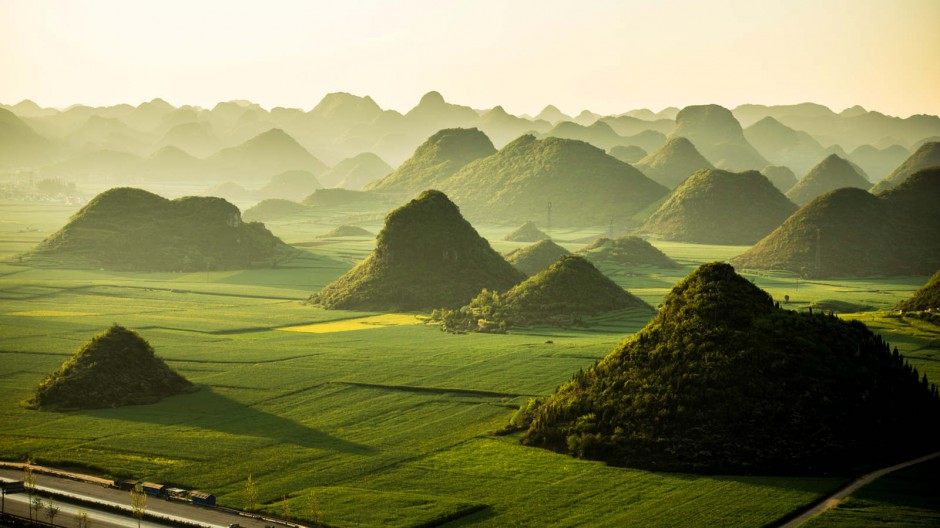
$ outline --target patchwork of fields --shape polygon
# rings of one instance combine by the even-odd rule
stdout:
[[[222,505],[244,506],[243,481],[251,474],[266,509],[304,519],[314,497],[326,523],[336,526],[510,526],[514,525],[593,526],[757,526],[772,523],[845,483],[846,477],[804,478],[697,476],[613,468],[519,445],[517,436],[493,436],[530,397],[547,394],[581,368],[589,367],[648,321],[643,312],[626,311],[600,318],[594,326],[582,330],[533,329],[502,335],[451,335],[417,322],[413,314],[381,314],[321,310],[302,303],[309,294],[339,276],[371,250],[371,240],[322,240],[277,269],[179,274],[120,273],[19,266],[14,257],[63,223],[70,211],[62,206],[0,205],[0,274],[0,458],[22,460],[29,456],[50,464],[87,466],[107,472],[214,492]],[[115,322],[139,331],[168,363],[201,388],[198,392],[170,398],[156,405],[61,413],[27,411],[20,406],[44,375],[54,370],[91,337]],[[934,380],[940,380],[940,369],[934,367],[940,348],[936,329],[886,311],[925,282],[927,277],[891,280],[805,282],[784,274],[747,275],[781,301],[785,294],[796,309],[838,300],[879,312],[850,315],[874,325]],[[734,256],[741,248],[661,243],[655,244],[685,267],[677,270],[605,269],[617,282],[655,306],[674,283],[700,263]],[[305,223],[270,223],[270,229],[292,243],[312,239],[332,226],[329,218]],[[510,226],[490,226],[479,229],[501,252],[520,245],[498,240]],[[599,231],[554,233],[569,250],[583,245],[564,241],[596,235]],[[380,225],[363,225],[376,233]]]

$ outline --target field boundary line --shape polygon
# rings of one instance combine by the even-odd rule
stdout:
[[[331,381],[327,383],[353,386],[357,387],[414,392],[440,394],[463,394],[476,396],[493,397],[501,398],[506,397],[512,398],[531,395],[479,390],[469,389],[456,389],[399,385],[376,384],[342,381]]]
[[[780,526],[780,528],[796,528],[813,518],[836,506],[842,501],[859,489],[890,473],[940,457],[940,450],[932,453],[871,472],[861,476],[828,497],[817,503],[804,513]]]

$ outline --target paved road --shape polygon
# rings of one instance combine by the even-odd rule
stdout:
[[[822,501],[809,510],[798,517],[783,525],[781,528],[796,528],[816,516],[834,507],[840,502],[859,489],[883,476],[892,472],[936,458],[940,455],[939,451],[927,455],[869,473],[860,477],[848,485]]]
[[[264,528],[275,523],[267,521],[245,517],[212,508],[207,508],[182,502],[171,501],[149,496],[147,502],[147,513],[153,515],[166,518],[174,518],[210,528],[226,528],[233,523],[248,528]],[[35,473],[36,483],[38,491],[74,497],[84,501],[115,506],[130,510],[130,496],[129,492],[87,483]],[[19,470],[0,469],[0,477],[9,480],[23,480],[23,472]],[[134,527],[136,527],[136,519],[132,518]],[[17,495],[10,495],[7,500]]]
[[[108,511],[99,510],[86,506],[80,506],[56,500],[56,504],[60,511],[54,520],[56,525],[64,527],[77,526],[76,517],[78,512],[82,511],[88,514],[88,518],[91,526],[99,528],[137,528],[137,518],[125,516]],[[4,503],[6,513],[17,515],[24,518],[30,518],[28,503],[30,499],[26,493],[6,496]],[[142,520],[139,528],[167,528],[167,525],[161,524],[147,520]],[[42,510],[37,518],[45,522],[50,519]]]

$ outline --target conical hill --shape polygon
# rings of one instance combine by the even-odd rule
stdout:
[[[863,176],[847,161],[835,154],[831,154],[815,166],[802,178],[785,193],[788,198],[799,205],[805,205],[818,196],[839,188],[850,187],[865,189],[871,188],[871,183]]]
[[[940,166],[940,142],[927,142],[922,145],[906,160],[886,177],[871,189],[871,192],[876,193],[882,192],[890,189],[898,185],[913,174],[919,170],[935,166]]]
[[[547,234],[538,229],[538,227],[532,221],[527,221],[505,236],[502,240],[521,242],[535,242],[550,238]]]
[[[107,330],[95,336],[92,340],[79,350],[56,371],[43,379],[27,406],[43,410],[65,410],[86,409],[155,403],[168,396],[192,391],[193,387],[191,383],[166,365],[164,361],[156,356],[151,345],[137,333],[116,324]]]
[[[680,267],[677,263],[647,241],[637,236],[625,236],[615,239],[599,238],[576,253],[595,264],[613,264],[625,266],[652,266],[662,268],[673,268]]]
[[[770,164],[746,139],[740,124],[729,110],[719,105],[694,105],[683,108],[676,116],[676,125],[670,134],[670,138],[684,137],[690,140],[703,155],[717,167],[730,171],[757,170]]]
[[[501,301],[511,314],[511,319],[514,325],[526,326],[540,324],[571,324],[578,317],[627,308],[651,308],[646,303],[632,295],[603,274],[588,261],[580,256],[566,254],[549,267],[502,294]]]
[[[89,267],[133,271],[204,271],[208,269],[241,269],[258,266],[266,266],[290,252],[291,248],[269,232],[262,223],[244,223],[238,208],[220,197],[184,197],[172,201],[140,189],[130,188],[114,188],[99,194],[74,215],[65,226],[39,244],[28,256],[37,263],[54,262],[68,266]]]
[[[940,167],[917,172],[895,188],[875,196],[861,189],[851,188],[838,189],[817,198],[795,213],[776,229],[751,248],[730,261],[740,268],[787,270],[814,278],[913,275],[928,275],[940,267],[940,207]]]
[[[924,310],[931,310],[935,312],[940,312],[940,270],[938,270],[924,286],[916,292],[911,298],[904,301],[898,305],[898,309],[903,310],[913,310],[917,311]]]
[[[832,316],[800,313],[779,309],[768,294],[737,274],[728,264],[705,264],[674,287],[656,317],[594,367],[577,375],[543,402],[533,402],[527,411],[529,424],[524,443],[615,465],[670,471],[721,473],[820,474],[845,471],[913,456],[935,447],[926,425],[940,418],[940,402],[935,389],[921,382],[916,371],[859,321],[846,322]]]
[[[488,156],[497,152],[489,138],[477,128],[465,129],[457,128],[441,130],[434,134],[415,150],[414,154],[390,174],[366,186],[368,190],[393,191],[414,195],[428,188],[439,188],[442,182],[472,161]]]
[[[562,257],[569,254],[567,250],[550,240],[545,239],[528,246],[516,249],[510,252],[505,255],[506,260],[516,268],[529,276],[534,275],[546,269],[556,262]]]
[[[644,223],[643,230],[666,239],[694,243],[740,245],[753,244],[778,226],[798,208],[791,202],[762,175],[755,171],[736,173],[715,169],[707,169],[696,172],[680,185],[655,213]]]
[[[652,180],[673,190],[692,174],[701,169],[709,169],[714,168],[710,162],[704,158],[690,141],[682,136],[671,139],[658,150],[648,155],[635,164],[635,167]]]
[[[377,238],[377,245],[372,254],[340,278],[324,287],[320,292],[311,296],[310,301],[328,308],[368,310],[420,310],[464,305],[484,288],[504,291],[525,278],[499,255],[461,215],[459,209],[442,192],[430,190],[387,215],[385,226]]]

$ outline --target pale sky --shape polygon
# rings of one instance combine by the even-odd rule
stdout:
[[[245,98],[265,106],[312,107],[328,92],[341,91],[372,96],[380,106],[407,112],[426,91],[438,90],[448,101],[485,109],[501,104],[508,112],[535,114],[549,103],[572,115],[586,109],[607,114],[634,109],[712,103],[733,107],[743,103],[786,104],[813,101],[840,111],[855,104],[900,117],[918,113],[940,114],[940,0],[403,0],[266,0],[262,1],[0,0],[0,103],[13,104],[27,97],[44,106],[135,104],[160,96],[175,105],[190,104],[210,107],[220,101]]]

